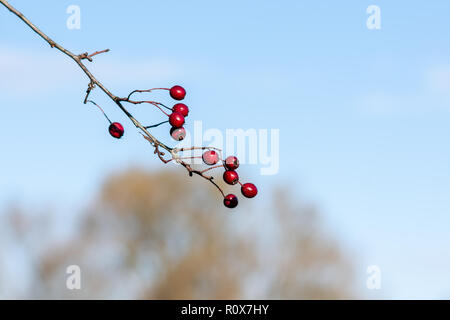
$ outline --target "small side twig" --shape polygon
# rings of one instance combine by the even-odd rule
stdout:
[[[91,58],[99,54],[108,52],[111,50],[109,49],[104,49],[106,50],[97,51],[89,55],[88,52],[86,52],[82,54],[78,55],[78,56],[80,60],[86,59],[91,62],[94,60]]]
[[[88,87],[86,91],[86,95],[83,103],[85,104],[87,103],[90,92],[95,88],[95,83],[91,81],[88,86]]]

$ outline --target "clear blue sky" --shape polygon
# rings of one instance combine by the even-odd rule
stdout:
[[[261,200],[274,184],[290,183],[294,193],[317,203],[334,231],[353,249],[358,266],[360,290],[365,297],[406,298],[450,298],[450,236],[448,230],[450,223],[450,41],[450,1],[272,1],[42,1],[10,0],[14,5],[58,42],[76,53],[110,48],[112,52],[98,57],[89,65],[98,78],[120,96],[133,89],[182,84],[189,89],[188,103],[192,106],[191,120],[203,120],[204,128],[279,128],[281,138],[280,171],[277,176],[260,176],[255,179],[261,187]],[[74,63],[47,45],[2,7],[0,13],[0,79],[2,122],[0,169],[0,207],[18,199],[29,204],[46,204],[56,196],[62,206],[75,207],[86,204],[105,175],[133,164],[145,164],[156,170],[161,167],[145,143],[107,99],[97,91],[93,97],[108,110],[111,117],[127,124],[127,135],[119,142],[110,138],[99,113],[81,103],[88,81]],[[375,293],[365,289],[365,268],[372,263],[381,267],[383,288]],[[81,30],[68,30],[66,9],[71,3],[81,7]],[[368,30],[366,8],[373,3],[381,8],[381,30]],[[248,175],[258,176],[258,166],[248,167]]]

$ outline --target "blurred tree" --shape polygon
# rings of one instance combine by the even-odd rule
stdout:
[[[50,246],[47,240],[44,253],[34,247],[49,233],[41,223],[38,230],[33,230],[33,224],[26,222],[23,213],[14,218],[14,212],[10,213],[11,228],[16,228],[18,234],[27,233],[31,236],[21,238],[33,257],[32,298],[138,298],[161,299],[234,299],[255,297],[251,287],[258,283],[258,298],[304,299],[343,298],[351,297],[352,273],[349,261],[333,240],[325,234],[315,209],[294,205],[286,194],[280,191],[274,195],[271,230],[267,230],[254,226],[240,231],[237,224],[256,209],[243,207],[247,212],[240,211],[241,216],[217,205],[217,195],[213,187],[210,194],[203,187],[197,187],[198,179],[192,179],[168,172],[154,173],[133,169],[110,177],[104,184],[97,199],[87,212],[70,240]],[[82,290],[68,290],[65,286],[67,276],[66,269],[71,264],[80,265],[82,272]]]
[[[316,208],[293,203],[286,196],[287,192],[278,189],[275,196],[274,211],[277,218],[278,226],[282,235],[279,240],[276,266],[277,272],[270,288],[270,294],[271,298],[290,299],[338,299],[351,297],[353,278],[351,262],[341,249],[337,241],[327,234],[327,230],[322,226]]]

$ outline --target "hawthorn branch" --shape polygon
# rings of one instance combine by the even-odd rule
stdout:
[[[19,18],[37,34],[47,42],[53,48],[55,48],[73,60],[83,71],[90,80],[90,84],[88,88],[85,100],[86,101],[89,94],[95,85],[100,88],[110,99],[114,101],[117,105],[133,123],[140,130],[150,139],[153,146],[158,146],[166,150],[171,153],[172,149],[161,142],[148,132],[142,124],[132,116],[132,114],[121,104],[121,99],[112,93],[99,81],[93,75],[82,62],[83,59],[91,59],[95,55],[104,52],[108,52],[105,50],[96,52],[90,55],[76,55],[63,47],[54,41],[36,26],[20,12],[12,6],[5,0],[0,0],[0,3],[6,7],[10,11]]]
[[[195,170],[178,155],[179,152],[193,150],[199,150],[212,149],[220,151],[222,150],[210,147],[172,148],[166,145],[155,137],[125,108],[122,102],[126,102],[134,105],[138,104],[147,103],[151,104],[157,107],[165,113],[160,106],[170,109],[162,104],[154,101],[137,101],[129,100],[134,93],[139,93],[150,92],[157,89],[166,89],[164,88],[157,88],[145,90],[135,90],[129,94],[127,98],[121,98],[115,95],[106,88],[88,69],[84,64],[83,60],[93,61],[92,57],[104,53],[109,52],[109,48],[89,54],[87,52],[77,55],[73,53],[54,41],[36,26],[20,12],[12,6],[5,0],[0,0],[0,3],[25,23],[30,28],[53,48],[55,48],[73,60],[83,71],[90,80],[83,103],[91,102],[96,105],[95,102],[88,100],[91,91],[96,87],[100,88],[123,112],[138,129],[140,129],[143,136],[154,148],[154,152],[164,164],[174,161],[186,168],[190,176],[194,174],[198,175],[211,182],[219,191],[225,197],[223,190],[213,181],[213,177],[205,175],[204,172],[209,171],[210,169],[202,171]],[[171,155],[171,159],[165,159],[166,152],[160,150],[163,149]]]

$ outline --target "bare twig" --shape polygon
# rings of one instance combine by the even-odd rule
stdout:
[[[222,168],[224,167],[223,163],[222,165],[218,165],[216,166],[210,167],[200,172],[202,173],[202,174],[208,171],[218,168]]]
[[[155,90],[169,90],[166,88],[151,88],[153,89],[139,90],[135,90],[131,92],[125,100],[127,100],[128,101],[134,93],[143,93],[147,92],[147,93],[151,92]]]
[[[111,50],[109,49],[104,49],[106,50],[98,51],[97,51],[89,55],[87,52],[79,55],[80,56],[78,56],[81,60],[86,59],[91,62],[93,61],[92,57],[99,54],[108,52]]]
[[[87,103],[90,92],[95,88],[95,84],[91,81],[88,86],[88,89],[86,91],[86,95],[84,100],[84,104],[86,104]]]
[[[159,106],[163,104],[153,101],[140,101],[126,100],[122,100],[122,99],[119,101],[123,101],[131,104],[135,104],[136,105],[145,103],[154,105],[156,107],[163,113],[167,116],[169,116],[169,114],[163,110],[163,109]],[[163,106],[166,108],[168,107]],[[168,108],[169,110],[171,109],[169,108]]]
[[[178,152],[184,151],[213,149],[221,152],[220,149],[209,147],[201,147],[183,148],[179,149],[169,147],[155,137],[123,106],[122,102],[127,102],[131,104],[137,104],[148,103],[157,107],[167,115],[159,106],[172,110],[159,102],[149,101],[134,101],[129,98],[135,93],[150,92],[154,90],[161,89],[168,90],[165,88],[157,88],[145,90],[135,90],[130,93],[127,98],[120,98],[109,91],[88,69],[84,64],[83,60],[93,61],[92,57],[109,51],[109,49],[94,52],[93,54],[84,53],[77,56],[54,41],[43,32],[29,20],[20,12],[12,6],[5,0],[0,0],[0,3],[20,19],[37,34],[42,38],[53,48],[55,48],[73,60],[83,71],[90,80],[83,103],[91,102],[101,109],[106,116],[102,109],[94,102],[88,99],[90,92],[96,87],[100,88],[124,113],[130,120],[141,132],[144,138],[155,148],[154,152],[164,164],[174,161],[186,168],[190,176],[196,174],[211,182],[220,192],[225,197],[223,190],[213,181],[213,177],[204,175],[204,172],[209,171],[210,169],[202,171],[195,170],[178,155]],[[172,158],[166,159],[164,157],[166,153],[160,149],[163,149],[169,153]]]
[[[168,121],[162,121],[162,122],[152,125],[147,126],[144,128],[148,129],[157,127],[161,125],[170,122]]]
[[[148,132],[145,127],[141,125],[121,103],[118,97],[113,94],[100,82],[95,78],[83,63],[81,57],[74,54],[57,43],[50,38],[43,32],[38,28],[20,12],[13,7],[5,0],[0,0],[1,5],[2,4],[9,10],[18,17],[26,24],[36,33],[41,37],[47,42],[49,43],[51,47],[57,49],[75,61],[78,65],[88,77],[93,85],[97,86],[111,99],[115,102],[118,106],[133,123],[135,126],[145,133],[145,135],[151,139],[155,145],[157,145],[171,153],[172,149],[161,142]]]

